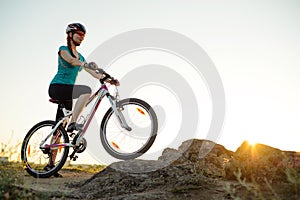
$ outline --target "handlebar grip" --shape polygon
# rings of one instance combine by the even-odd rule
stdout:
[[[100,82],[103,84],[105,80],[109,79],[110,77],[111,79],[111,76],[105,72],[102,73],[106,76],[104,78],[100,79]]]
[[[107,73],[105,72],[102,73],[106,76],[104,77],[111,78],[111,76]]]
[[[115,79],[113,79],[109,82],[113,85],[115,85],[119,82]]]

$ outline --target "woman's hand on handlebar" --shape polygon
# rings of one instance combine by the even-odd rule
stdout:
[[[112,78],[109,82],[111,85],[120,86],[120,82],[116,79],[114,79]]]
[[[103,72],[104,77],[100,79],[100,81],[101,83],[106,82],[110,83],[112,85],[119,86],[120,84],[120,82],[116,79],[115,79],[108,74],[109,73]]]
[[[119,86],[120,84],[120,82],[116,79],[115,79],[108,74],[102,69],[98,67],[98,65],[94,62],[88,62],[90,63],[85,62],[81,65],[84,67],[90,69],[94,71],[98,74],[102,74],[104,77],[100,79],[100,82],[105,82],[103,81],[110,83],[112,85]]]

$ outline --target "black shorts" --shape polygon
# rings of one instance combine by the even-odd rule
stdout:
[[[50,97],[56,100],[58,100],[64,104],[66,109],[71,110],[72,110],[72,100],[75,99],[76,99],[83,94],[91,94],[92,91],[90,87],[83,85],[76,85],[58,84],[50,84],[48,92]]]
[[[91,92],[92,92],[90,87],[83,85],[75,85],[57,84],[51,84],[49,87],[49,96],[54,99],[61,101],[71,100],[73,99],[77,99],[80,95],[85,94],[91,94]]]

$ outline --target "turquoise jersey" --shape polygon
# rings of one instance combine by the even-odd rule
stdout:
[[[78,72],[82,70],[82,67],[80,66],[74,66],[67,62],[60,56],[58,58],[58,70],[55,76],[52,80],[50,84],[63,84],[74,85]],[[70,53],[70,51],[67,46],[61,46],[59,49],[59,53],[61,50],[65,50]],[[79,57],[80,61],[85,61],[85,59],[79,52]]]

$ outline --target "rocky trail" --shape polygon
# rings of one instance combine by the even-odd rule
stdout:
[[[158,160],[132,160],[117,162],[108,166],[103,170],[95,174],[83,172],[62,170],[63,178],[50,178],[51,182],[47,179],[35,179],[25,175],[23,186],[19,188],[25,188],[28,193],[28,197],[38,199],[43,199],[46,197],[49,199],[292,199],[300,199],[300,193],[299,158],[297,152],[288,152],[273,148],[265,145],[259,144],[252,146],[245,142],[234,152],[227,150],[221,145],[205,140],[190,140],[185,142],[177,149],[166,149]]]

